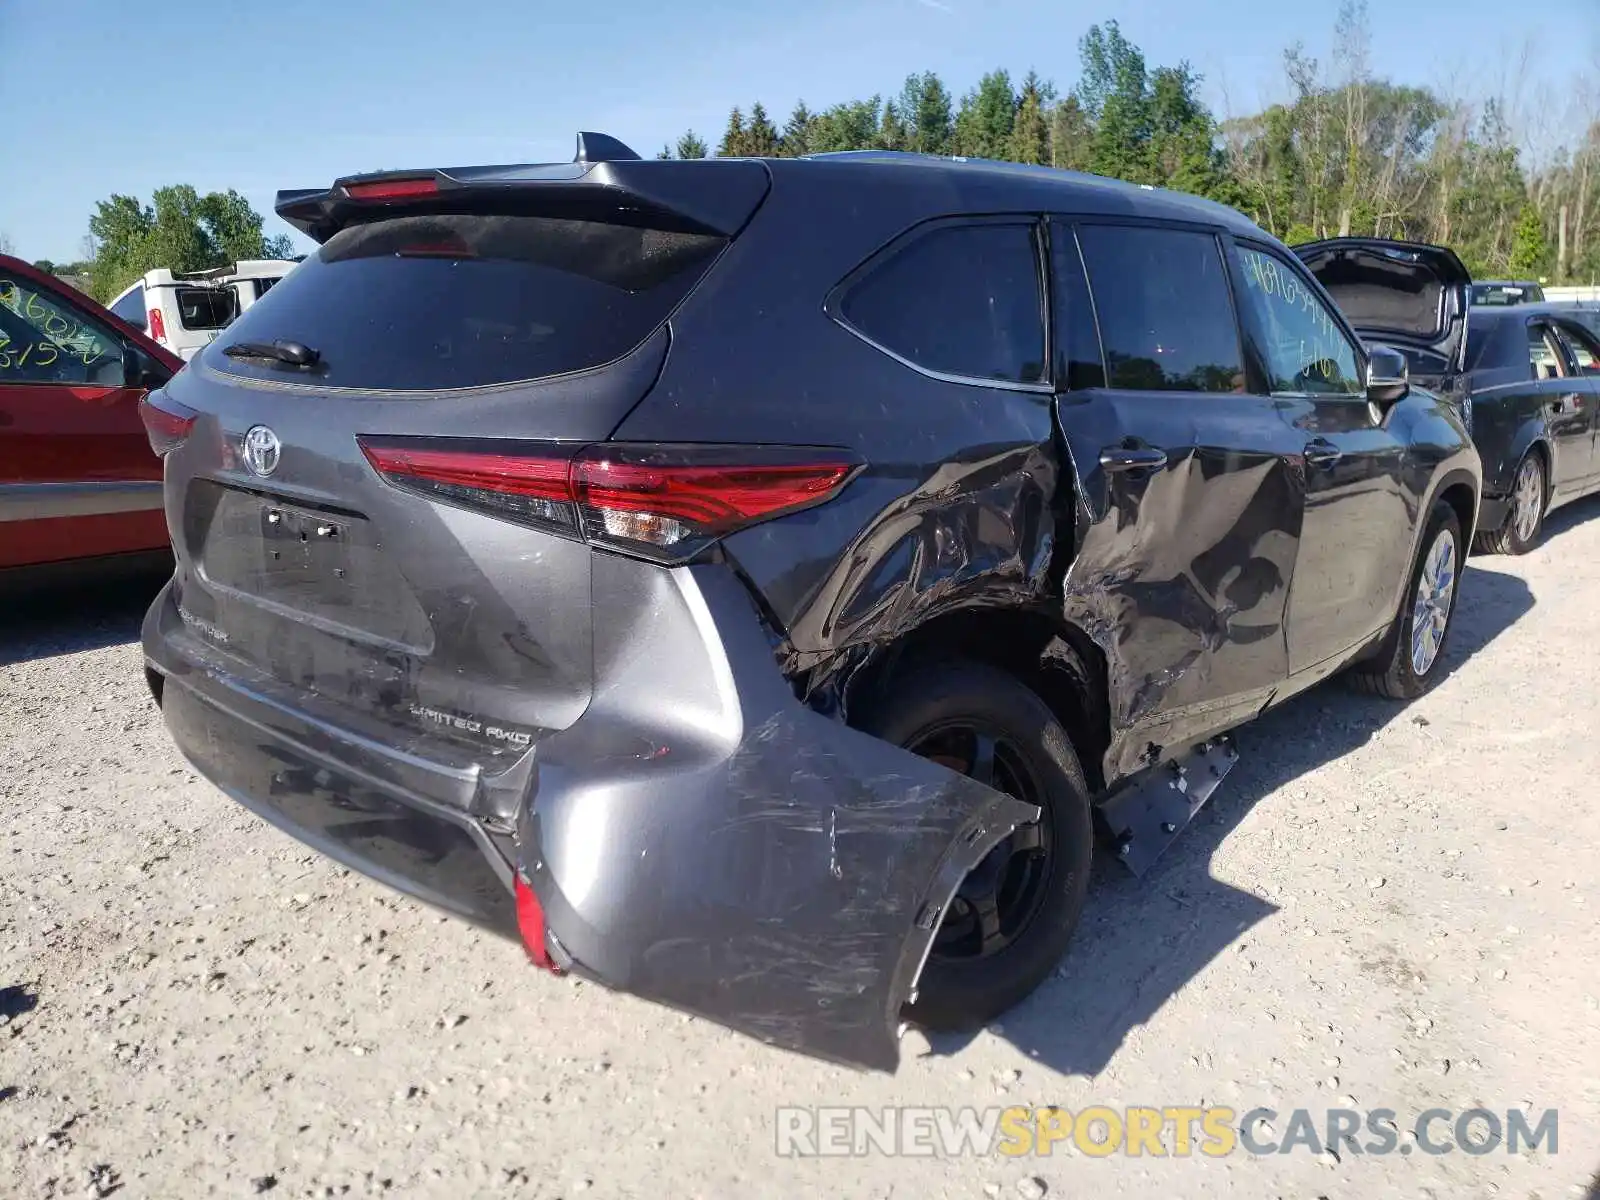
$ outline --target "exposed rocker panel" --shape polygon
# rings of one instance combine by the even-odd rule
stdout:
[[[68,482],[0,484],[0,522],[54,519],[145,511],[161,509],[163,501],[162,483],[158,481],[102,481],[98,482]]]
[[[1226,736],[1198,745],[1190,754],[1150,772],[1148,777],[1110,798],[1100,810],[1120,860],[1137,876],[1142,876],[1184,829],[1238,761],[1238,752],[1231,738]]]

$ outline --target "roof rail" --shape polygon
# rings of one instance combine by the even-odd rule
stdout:
[[[618,161],[638,161],[642,157],[617,139],[601,133],[580,131],[577,135],[576,153],[573,162],[585,164]]]

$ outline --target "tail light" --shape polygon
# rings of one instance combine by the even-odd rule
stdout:
[[[431,177],[383,180],[361,183],[346,184],[345,190],[350,199],[366,201],[387,201],[409,199],[435,195],[438,191],[437,180]]]
[[[153,307],[148,310],[147,319],[148,331],[151,338],[160,343],[166,344],[166,334],[164,326],[164,318],[161,308]]]
[[[550,953],[546,935],[546,923],[542,908],[530,884],[519,870],[515,875],[514,886],[516,916],[520,935],[529,957],[537,966],[559,974],[560,970]]]
[[[190,434],[198,416],[196,412],[172,400],[159,390],[146,393],[139,401],[139,413],[152,449],[158,457],[163,457],[183,443]]]
[[[494,515],[661,562],[684,562],[730,532],[825,502],[838,494],[863,465],[858,457],[837,449],[711,445],[601,443],[584,447],[522,443],[362,438],[359,443],[370,464],[391,484]]]

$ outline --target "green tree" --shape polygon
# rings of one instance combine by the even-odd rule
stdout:
[[[1024,82],[1020,95],[1006,157],[1012,161],[1036,165],[1050,164],[1050,148],[1049,127],[1045,114],[1049,88],[1031,71]]]
[[[1524,205],[1514,228],[1508,267],[1515,277],[1537,279],[1545,270],[1549,261],[1551,250],[1546,236],[1543,218],[1536,204],[1529,202]]]
[[[895,106],[907,125],[906,148],[916,152],[938,155],[949,154],[953,129],[952,98],[938,75],[932,71],[908,76]]]
[[[746,157],[772,157],[777,154],[779,146],[779,136],[762,103],[758,101],[752,107],[749,125],[746,134]]]
[[[883,105],[879,128],[875,143],[875,148],[894,151],[903,151],[910,148],[910,131],[895,102],[891,100]]]
[[[779,140],[779,154],[785,157],[798,157],[811,153],[812,128],[815,118],[804,102],[800,101],[796,104],[781,133]]]
[[[242,258],[289,257],[293,248],[287,236],[265,237],[262,217],[235,191],[199,195],[191,185],[175,185],[156,189],[150,205],[142,205],[137,198],[118,194],[98,203],[88,223],[96,254],[88,269],[92,295],[105,302],[143,273],[157,267],[182,272],[210,269]]]
[[[749,139],[741,109],[735,106],[731,111],[728,124],[717,152],[718,157],[743,157],[748,155]]]
[[[679,138],[675,146],[675,157],[683,160],[709,158],[709,149],[705,141],[692,131],[688,131]]]

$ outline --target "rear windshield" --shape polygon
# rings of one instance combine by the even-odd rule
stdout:
[[[1472,303],[1486,305],[1508,305],[1522,303],[1535,303],[1543,300],[1542,289],[1535,285],[1487,283],[1474,285],[1472,292]]]
[[[236,307],[236,298],[231,288],[212,288],[180,287],[176,290],[176,301],[182,326],[188,330],[218,330],[227,325],[234,315]]]
[[[530,216],[444,214],[399,217],[353,226],[338,233],[248,309],[206,353],[207,365],[234,373],[281,380],[286,371],[255,359],[229,359],[219,352],[235,342],[297,341],[320,352],[320,368],[305,380],[322,386],[373,389],[433,390],[485,386],[572,372],[609,362],[637,346],[673,311],[726,241],[719,237],[597,222]]]

